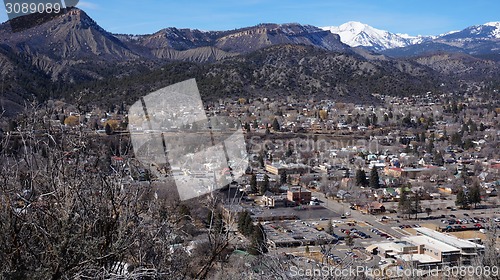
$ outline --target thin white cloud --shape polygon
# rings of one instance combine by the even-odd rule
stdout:
[[[85,1],[79,1],[77,5],[77,7],[82,8],[93,10],[95,10],[99,9],[99,5],[91,2]]]

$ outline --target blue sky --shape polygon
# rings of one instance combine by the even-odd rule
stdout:
[[[105,29],[114,33],[145,34],[152,33],[166,27],[194,28],[202,30],[227,30],[269,22],[278,23],[294,22],[319,26],[339,25],[348,21],[359,21],[377,28],[397,33],[407,33],[411,35],[435,35],[454,30],[460,30],[469,26],[494,21],[500,21],[500,1],[496,0],[416,0],[324,0],[212,0],[198,1],[192,0],[182,1],[140,0],[86,0],[80,2],[78,6],[85,11]],[[8,19],[2,5],[0,18],[2,22]]]

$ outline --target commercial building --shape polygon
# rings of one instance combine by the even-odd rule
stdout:
[[[301,164],[281,164],[276,162],[272,163],[270,163],[266,162],[265,166],[265,170],[270,173],[275,175],[279,175],[283,173],[290,174],[302,174],[309,173],[311,168],[307,165]]]
[[[301,204],[309,204],[311,200],[312,196],[310,191],[304,188],[297,186],[291,186],[287,192],[287,200],[291,202],[293,202],[298,205]]]
[[[461,239],[455,236],[438,232],[437,231],[422,227],[416,229],[417,233],[423,236],[427,236],[428,237],[446,244],[455,248],[460,251],[460,258],[459,263],[463,265],[469,265],[473,259],[484,252],[484,246],[467,240]]]
[[[447,266],[470,265],[473,259],[484,252],[484,246],[454,236],[441,233],[427,228],[416,228],[417,235],[404,237],[399,241],[373,244],[367,247],[366,250],[373,254],[377,254],[386,258],[391,258],[408,263],[417,268],[423,269]]]

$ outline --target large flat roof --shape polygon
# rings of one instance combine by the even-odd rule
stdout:
[[[462,239],[459,238],[455,236],[441,233],[427,228],[422,227],[420,228],[416,228],[416,231],[419,233],[432,238],[438,240],[454,247],[462,249],[467,248],[484,248],[484,246]]]
[[[405,247],[413,247],[414,245],[404,241],[398,241],[394,242],[388,242],[376,243],[371,245],[366,248],[368,250],[372,250],[376,247],[377,247],[385,251],[389,251],[402,252]]]
[[[431,247],[437,249],[442,252],[455,252],[459,253],[460,249],[430,237],[421,235],[419,236],[409,236],[403,237],[403,240],[405,240],[417,245],[421,245],[422,244],[426,246],[424,247]]]
[[[440,262],[440,260],[428,255],[424,254],[404,254],[406,255],[401,255],[397,257],[399,258],[406,261],[417,261],[421,263],[436,263]]]

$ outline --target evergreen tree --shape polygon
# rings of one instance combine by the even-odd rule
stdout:
[[[238,218],[238,229],[243,235],[248,237],[253,233],[254,227],[252,219],[248,211],[244,211],[239,213]]]
[[[373,114],[372,117],[372,121],[370,122],[374,125],[377,125],[378,121],[378,118],[376,114]]]
[[[258,158],[260,166],[262,167],[260,168],[264,168],[265,166],[264,158],[263,154],[260,154]]]
[[[458,146],[462,146],[462,137],[460,133],[458,132],[454,133],[451,137],[451,144],[454,145]]]
[[[278,118],[274,118],[272,125],[273,130],[275,131],[279,131],[280,129],[280,125],[277,119]]]
[[[398,210],[403,214],[408,214],[408,216],[411,212],[411,202],[410,198],[404,188],[405,187],[401,187],[400,192],[400,196],[398,204]]]
[[[269,177],[266,173],[266,175],[264,175],[264,181],[260,184],[260,188],[259,191],[262,196],[269,188]]]
[[[112,130],[111,125],[110,127],[109,123],[106,123],[105,128],[105,132],[107,135],[111,135],[113,131]]]
[[[245,210],[245,211],[239,213],[238,218],[238,229],[243,235],[248,236],[250,235],[253,229],[253,223],[250,215],[248,211]]]
[[[461,187],[456,196],[455,206],[456,205],[462,208],[467,208],[468,204],[469,206],[469,201],[467,196],[464,191]]]
[[[434,149],[434,140],[431,138],[429,141],[429,143],[427,147],[427,150],[429,153],[433,151]]]
[[[470,188],[468,198],[469,196],[469,202],[474,204],[474,208],[478,207],[477,206],[481,201],[481,193],[480,186],[479,182],[475,181],[472,187]]]
[[[366,174],[364,170],[362,169],[358,169],[356,172],[356,185],[365,187],[369,185],[369,183],[366,177]]]
[[[258,192],[257,183],[257,179],[255,174],[252,174],[250,182],[251,190],[252,193],[256,193]]]
[[[248,252],[253,255],[257,255],[264,254],[268,252],[268,250],[265,244],[265,237],[264,230],[261,224],[260,223],[253,227],[251,238],[251,245],[248,249]]]
[[[378,188],[380,187],[379,182],[379,176],[377,168],[374,165],[371,170],[370,175],[369,184],[371,188]]]
[[[433,159],[435,164],[439,166],[443,166],[444,164],[444,159],[441,153],[437,151],[435,151],[434,154]]]
[[[419,190],[413,195],[412,204],[411,202],[412,207],[412,211],[415,215],[415,219],[419,218],[418,217],[418,213],[421,212],[421,207],[420,202],[422,194],[421,190]]]
[[[285,184],[287,181],[287,176],[286,172],[284,172],[280,174],[280,182],[281,184]]]

